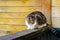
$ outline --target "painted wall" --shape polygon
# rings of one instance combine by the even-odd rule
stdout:
[[[25,21],[24,22],[25,18],[30,13],[34,11],[41,11],[42,13],[44,13],[45,16],[47,17],[48,23],[50,24],[50,9],[52,8],[50,7],[50,0],[20,0],[20,1],[19,0],[8,0],[8,1],[2,1],[2,0],[0,1],[0,32],[1,32],[1,34],[3,35],[3,34],[7,34],[8,33],[11,34],[17,32],[18,31],[26,30],[27,28],[25,24]],[[2,31],[2,32],[1,31]],[[4,32],[5,32],[5,33]]]
[[[60,0],[52,0],[52,21],[53,27],[57,29],[58,30],[60,30]]]

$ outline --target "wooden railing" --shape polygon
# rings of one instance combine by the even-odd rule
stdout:
[[[48,30],[44,31],[43,31],[39,29],[40,30],[34,29],[30,30],[26,30],[18,32],[13,34],[0,37],[0,40],[60,40],[60,37],[58,37]],[[60,33],[60,32],[59,31],[59,33]]]
[[[30,40],[34,38],[39,36],[40,34],[41,36],[40,31],[43,35],[43,31],[42,33],[41,31],[36,29],[37,30],[32,29],[34,30],[26,30],[19,32],[16,33],[11,35],[8,35],[0,37],[0,40],[19,40],[17,39],[22,40]]]

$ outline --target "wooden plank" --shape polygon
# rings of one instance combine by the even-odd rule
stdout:
[[[27,12],[36,11],[40,11],[41,9],[41,7],[0,7],[0,12]]]
[[[30,0],[25,0],[23,1],[24,0],[17,1],[19,0],[15,1],[16,0],[12,1],[3,1],[1,0],[0,2],[0,6],[41,6],[41,0],[32,0],[34,1]],[[38,3],[38,1],[39,1],[39,2]]]

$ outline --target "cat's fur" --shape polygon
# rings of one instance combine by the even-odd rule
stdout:
[[[30,29],[41,28],[45,26],[46,26],[47,22],[47,20],[45,16],[44,16],[42,12],[36,11],[31,13],[26,17],[25,22],[29,30]],[[29,20],[32,19],[32,22]]]

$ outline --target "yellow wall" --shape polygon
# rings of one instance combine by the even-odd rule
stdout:
[[[17,0],[13,1],[0,1],[0,30],[7,31],[9,31],[9,33],[13,33],[19,31],[26,30],[27,28],[24,21],[26,16],[30,13],[34,11],[40,11],[44,13],[48,20],[49,25],[50,23],[50,8],[51,10],[50,5],[50,0],[46,1],[48,0],[24,0],[18,1],[20,0]]]

